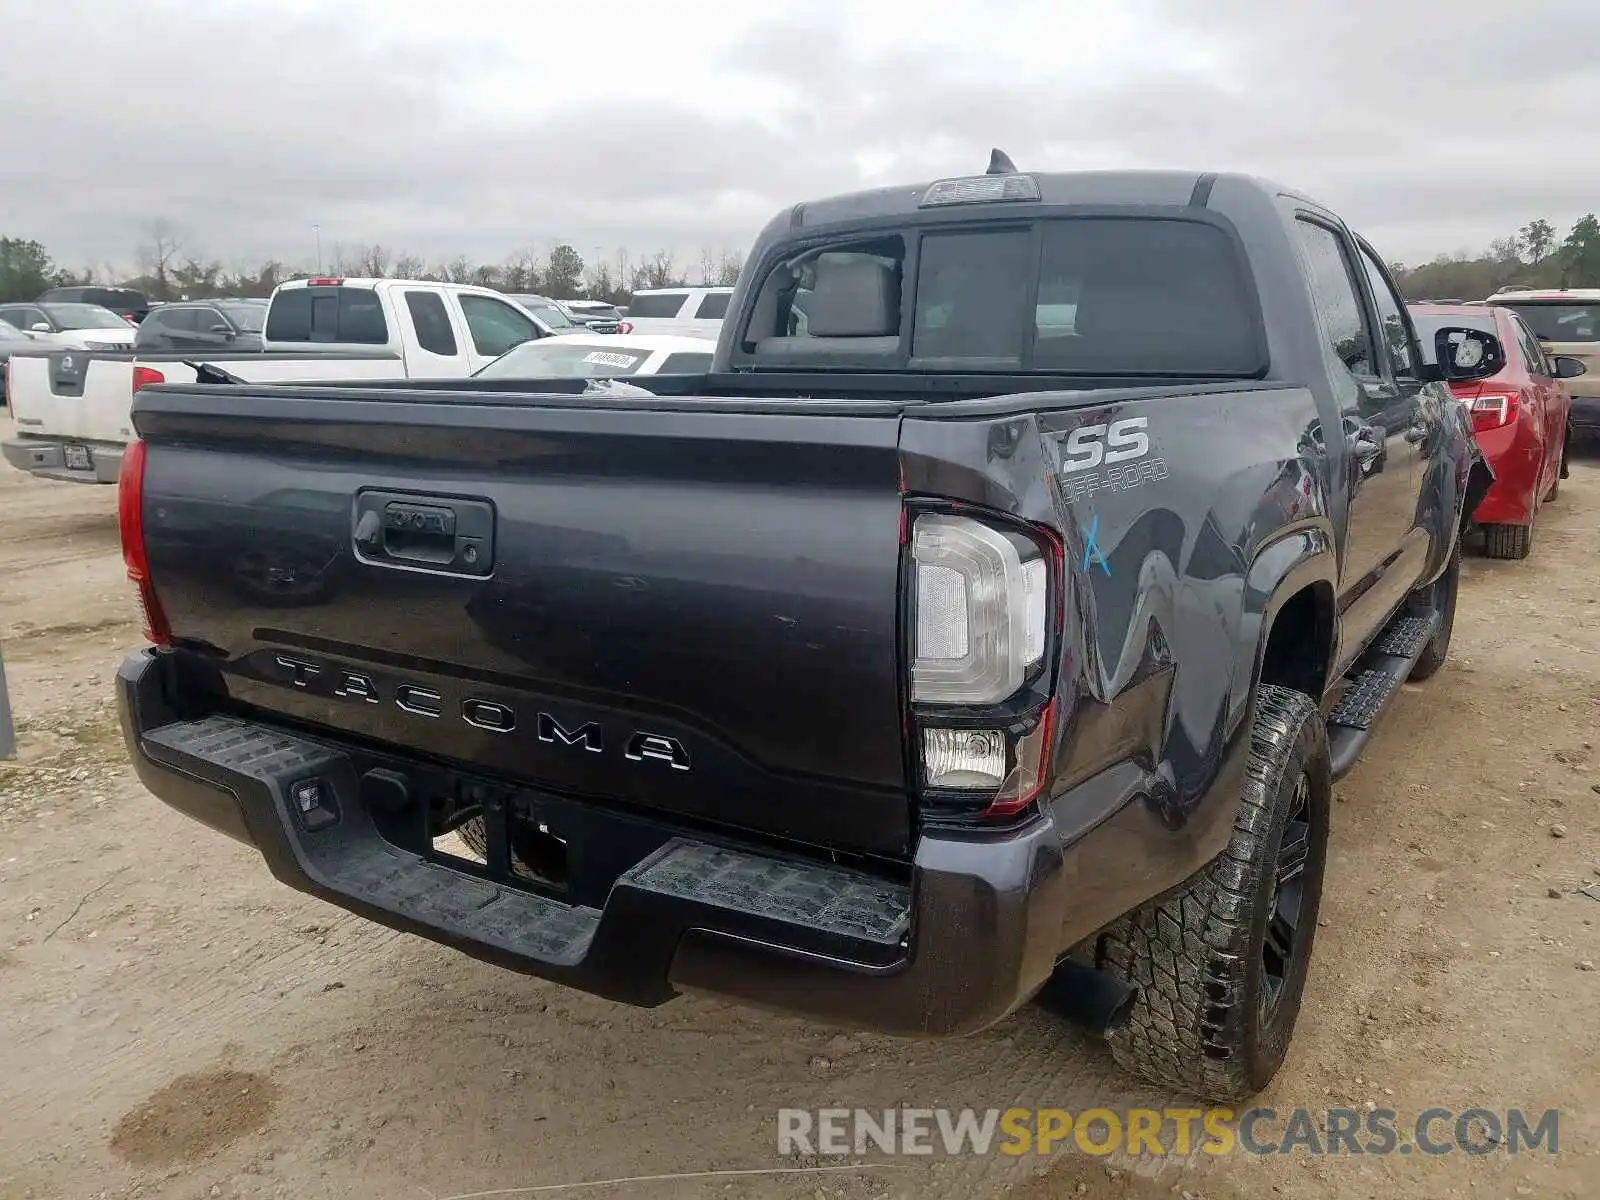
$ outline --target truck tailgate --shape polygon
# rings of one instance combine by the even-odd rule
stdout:
[[[129,407],[132,394],[133,362],[132,356],[74,350],[41,350],[19,352],[12,355],[9,395],[19,433],[91,441],[123,442],[130,436]]]
[[[525,781],[534,787],[843,849],[900,855],[910,842],[898,647],[900,501],[895,408],[796,401],[737,411],[721,404],[587,406],[571,397],[496,403],[493,396],[191,386],[141,391],[133,420],[148,444],[143,524],[153,583],[181,653],[221,668],[206,674],[238,704]]]

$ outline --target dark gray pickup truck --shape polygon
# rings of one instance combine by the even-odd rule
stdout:
[[[770,223],[747,260],[709,376],[651,378],[648,394],[578,394],[579,384],[490,380],[360,386],[158,385],[138,392],[120,497],[124,551],[155,644],[127,659],[118,678],[128,749],[147,788],[176,809],[258,848],[281,881],[375,920],[500,964],[639,1006],[698,991],[903,1035],[952,1035],[988,1028],[1047,987],[1060,1007],[1105,1031],[1119,1060],[1157,1081],[1218,1100],[1257,1091],[1280,1066],[1301,1000],[1323,884],[1333,779],[1351,766],[1400,683],[1438,671],[1449,646],[1459,570],[1458,533],[1490,480],[1444,381],[1497,370],[1504,348],[1477,329],[1446,330],[1422,347],[1380,257],[1322,205],[1255,178],[1173,173],[1027,174],[997,155],[988,174],[797,204]]]

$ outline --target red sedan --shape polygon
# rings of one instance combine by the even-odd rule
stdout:
[[[1474,514],[1474,522],[1484,527],[1486,553],[1492,558],[1523,559],[1529,554],[1536,515],[1543,502],[1556,498],[1560,479],[1567,475],[1567,442],[1570,400],[1561,380],[1584,373],[1583,364],[1567,357],[1550,358],[1522,319],[1510,309],[1493,305],[1409,305],[1422,346],[1432,346],[1434,333],[1443,325],[1467,326],[1494,333],[1506,352],[1506,365],[1498,374],[1479,382],[1450,384],[1451,390],[1469,409],[1479,447],[1495,473],[1495,483]]]

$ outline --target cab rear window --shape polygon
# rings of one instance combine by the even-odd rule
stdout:
[[[266,340],[279,342],[328,343],[386,345],[390,338],[380,299],[372,288],[308,286],[278,291],[271,300],[266,323]]]
[[[1259,306],[1240,248],[1225,228],[1206,220],[1134,215],[1062,218],[975,228],[925,228],[857,244],[828,247],[779,265],[763,284],[742,342],[755,364],[837,366],[872,370],[1031,371],[1091,376],[1253,377],[1265,369],[1266,357]],[[775,314],[771,328],[757,328],[765,313]]]

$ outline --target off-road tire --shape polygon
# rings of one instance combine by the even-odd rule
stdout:
[[[1532,540],[1532,525],[1490,524],[1484,526],[1485,540],[1485,552],[1488,557],[1501,560],[1521,560],[1526,558],[1530,552]]]
[[[1457,604],[1461,567],[1461,548],[1458,540],[1445,569],[1433,583],[1413,593],[1411,604],[1413,611],[1425,613],[1431,610],[1438,613],[1439,621],[1431,638],[1412,668],[1407,679],[1412,682],[1422,682],[1434,675],[1444,664],[1450,647]]]
[[[472,818],[458,827],[455,832],[465,845],[477,855],[487,861],[488,847],[485,820],[481,816]]]
[[[1243,793],[1229,846],[1182,889],[1119,920],[1096,940],[1097,965],[1139,989],[1129,1016],[1108,1038],[1114,1058],[1126,1069],[1160,1085],[1210,1101],[1231,1102],[1256,1094],[1271,1080],[1283,1062],[1302,999],[1322,892],[1332,791],[1331,765],[1324,721],[1315,702],[1304,693],[1265,683],[1256,692]],[[1293,948],[1271,1016],[1262,1011],[1268,973],[1262,951],[1276,907],[1279,852],[1291,817],[1303,800],[1308,818]]]

